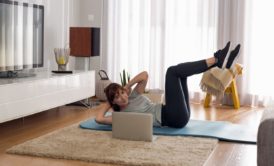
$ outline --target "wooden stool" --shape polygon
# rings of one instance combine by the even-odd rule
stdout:
[[[229,86],[225,89],[225,93],[230,93],[232,97],[234,106],[235,110],[236,109],[240,108],[240,103],[239,99],[238,94],[236,83],[236,77],[238,75],[242,75],[242,69],[243,69],[241,65],[239,64],[237,64],[235,65],[236,69],[236,76],[235,75],[232,81]],[[212,95],[208,93],[207,92],[206,97],[204,101],[204,107],[209,107],[211,101]]]

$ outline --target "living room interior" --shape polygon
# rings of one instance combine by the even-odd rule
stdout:
[[[78,0],[0,0],[0,112],[0,165],[139,165],[226,165],[273,165],[274,145],[272,141],[274,137],[273,130],[274,120],[273,99],[274,95],[272,91],[273,80],[264,67],[271,68],[273,58],[270,58],[274,24],[267,18],[273,14],[272,6],[273,2],[268,1],[206,0],[176,0],[164,1],[142,0],[138,1],[130,0]],[[226,70],[230,78],[223,89],[218,89],[218,98],[209,89],[209,84],[203,84],[205,74],[193,75],[187,79],[191,114],[189,123],[212,124],[218,128],[226,138],[221,140],[213,129],[200,126],[202,133],[189,135],[185,133],[179,136],[170,134],[157,136],[161,138],[152,142],[132,141],[136,143],[131,147],[127,143],[113,138],[103,140],[108,142],[103,144],[94,132],[102,133],[101,137],[108,138],[111,129],[107,127],[105,131],[85,130],[79,127],[84,123],[89,125],[90,120],[94,119],[106,101],[104,89],[110,82],[122,83],[123,75],[131,78],[143,71],[147,71],[149,75],[144,95],[155,103],[165,104],[165,75],[169,66],[212,57],[216,51],[223,48],[230,41],[230,51],[240,44],[241,49],[232,70]],[[98,153],[107,143],[119,148],[119,144],[126,149],[116,149],[119,158],[111,153],[113,149],[109,148],[109,153]],[[36,150],[32,151],[25,147],[42,145],[44,141],[45,148],[52,154]],[[18,58],[18,51],[33,53],[33,61],[26,57]],[[20,23],[22,19],[22,26],[39,28],[30,32],[26,28],[20,33]],[[50,146],[53,139],[65,143],[58,146],[58,142]],[[152,153],[149,149],[157,144],[157,148]],[[29,16],[33,17],[34,21],[24,21]],[[142,159],[143,156],[149,156],[151,160]],[[163,143],[159,142],[163,137],[167,140]],[[18,39],[23,41],[19,48]],[[66,152],[69,156],[60,156]],[[241,130],[232,131],[234,127]],[[126,157],[125,153],[134,155]],[[68,146],[64,150],[60,146]],[[95,157],[87,157],[94,153]],[[87,138],[80,138],[83,134]],[[37,13],[37,18],[32,14]],[[31,38],[26,34],[31,33]],[[14,46],[8,45],[15,42]],[[7,7],[12,5],[17,7]]]

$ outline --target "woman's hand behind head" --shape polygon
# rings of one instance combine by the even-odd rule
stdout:
[[[132,88],[127,85],[129,84],[126,85],[123,87],[128,95],[130,95],[130,94],[132,90]]]

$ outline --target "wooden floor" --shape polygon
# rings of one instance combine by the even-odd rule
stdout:
[[[25,166],[23,165],[32,166],[77,166],[92,166],[99,165],[106,166],[106,164],[89,163],[77,161],[56,159],[34,157],[6,154],[4,151],[14,145],[19,144],[31,139],[41,136],[45,134],[64,127],[84,120],[90,118],[96,114],[98,108],[88,109],[84,107],[76,106],[65,106],[43,112],[31,116],[0,124],[0,166]],[[246,107],[241,108],[238,110],[231,109],[231,107],[220,106],[213,108],[204,109],[200,104],[192,104],[192,119],[208,120],[217,121],[215,120],[228,121],[235,123],[247,125],[247,128],[252,128],[256,133],[263,109],[257,109]],[[256,145],[239,144],[224,142],[220,142],[208,160],[205,165],[210,166],[241,166],[249,166],[256,165]]]

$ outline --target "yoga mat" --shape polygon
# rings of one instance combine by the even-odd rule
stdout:
[[[158,135],[179,136],[192,136],[201,137],[216,138],[222,141],[234,142],[241,143],[256,144],[257,138],[257,133],[252,130],[249,130],[247,126],[221,121],[216,121],[194,120],[190,120],[188,124],[183,128],[177,129],[178,128],[162,127],[154,127],[153,130],[154,135]],[[80,127],[84,129],[98,130],[111,131],[113,126],[109,125],[105,125],[99,124],[95,122],[94,118],[89,120],[85,121],[80,124]]]

